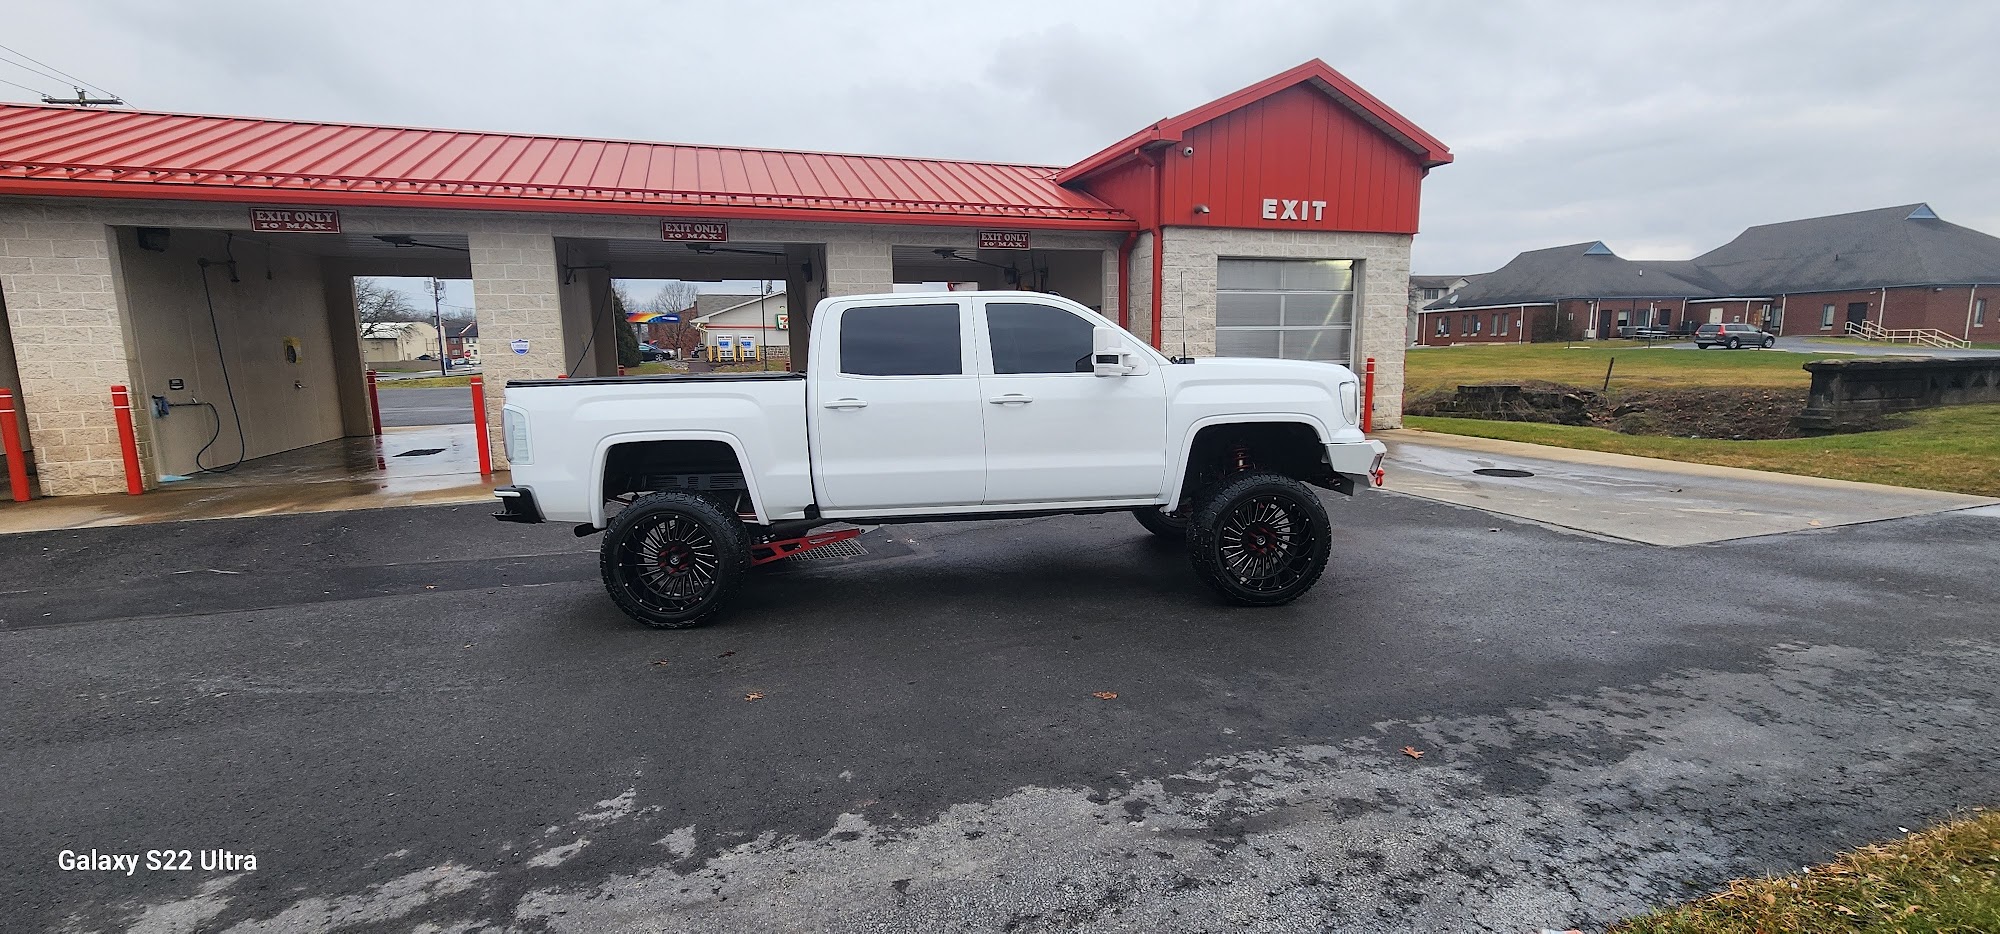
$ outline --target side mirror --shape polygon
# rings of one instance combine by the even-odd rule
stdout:
[[[1100,377],[1125,376],[1134,369],[1127,363],[1122,332],[1115,328],[1099,326],[1093,329],[1093,374]]]

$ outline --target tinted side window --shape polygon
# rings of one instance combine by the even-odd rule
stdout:
[[[957,375],[963,372],[960,351],[960,306],[956,303],[852,307],[842,314],[839,334],[840,370],[844,374],[880,376],[903,375]]]
[[[986,308],[995,374],[1092,372],[1093,324],[1061,308],[1035,303],[989,303]]]

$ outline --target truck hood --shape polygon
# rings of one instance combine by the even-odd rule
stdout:
[[[1191,363],[1169,365],[1163,368],[1170,383],[1206,382],[1216,381],[1249,382],[1315,383],[1332,389],[1342,382],[1357,379],[1352,371],[1342,365],[1320,362],[1265,358],[1218,358],[1197,358]]]

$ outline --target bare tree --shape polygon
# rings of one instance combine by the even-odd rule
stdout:
[[[693,324],[692,315],[699,289],[692,283],[671,279],[660,290],[646,305],[647,311],[679,315],[681,319],[678,323],[654,322],[644,325],[646,338],[658,348],[675,350],[683,360],[700,344],[700,332]]]
[[[373,336],[378,326],[385,323],[418,320],[422,317],[404,294],[373,278],[359,277],[354,280],[354,300],[363,336]]]
[[[647,310],[668,313],[682,312],[694,308],[699,289],[693,283],[677,280],[668,280],[648,304]]]

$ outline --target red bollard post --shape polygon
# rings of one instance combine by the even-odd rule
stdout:
[[[373,431],[375,437],[380,438],[383,433],[377,386],[378,372],[370,368],[366,373],[367,392],[370,406]]]
[[[1372,431],[1372,413],[1374,395],[1376,363],[1375,358],[1368,357],[1365,364],[1363,409],[1361,415],[1361,427],[1364,433]]]
[[[143,495],[144,487],[136,444],[136,437],[131,410],[131,401],[128,389],[122,385],[114,385],[110,388],[127,481],[128,495]]]
[[[485,396],[482,376],[475,375],[470,378],[470,384],[475,421],[478,450],[479,469],[482,476],[492,475],[491,453]]]
[[[3,445],[9,473],[12,499],[18,502],[28,501],[31,497],[26,470],[26,461],[17,423],[17,411],[11,389],[0,388],[0,445]]]

